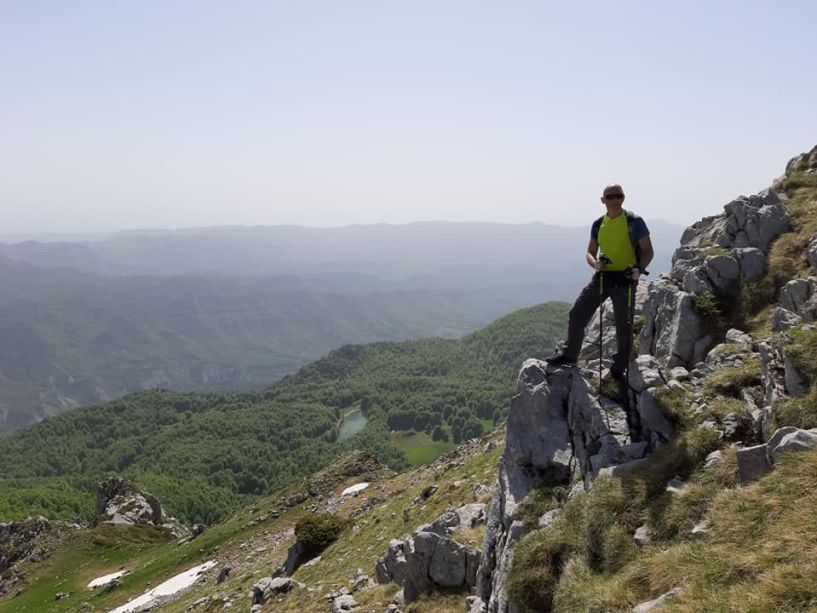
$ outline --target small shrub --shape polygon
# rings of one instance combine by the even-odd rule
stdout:
[[[708,320],[718,320],[722,315],[722,308],[719,301],[717,299],[710,291],[694,297],[694,308],[703,319]]]
[[[327,513],[308,514],[296,523],[295,534],[297,541],[302,544],[305,556],[314,556],[322,551],[337,539],[350,523],[349,521]]]

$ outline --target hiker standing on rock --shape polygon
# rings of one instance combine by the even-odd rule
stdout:
[[[610,377],[620,384],[624,382],[624,374],[630,358],[635,287],[639,278],[653,258],[654,254],[647,226],[642,218],[623,208],[624,194],[622,187],[616,183],[604,187],[601,202],[606,206],[607,212],[592,224],[590,241],[587,248],[586,259],[588,265],[596,271],[588,285],[581,292],[570,312],[567,344],[561,354],[550,357],[546,361],[553,366],[574,366],[580,353],[586,327],[595,312],[607,297],[612,297],[616,329],[617,349],[610,372]]]

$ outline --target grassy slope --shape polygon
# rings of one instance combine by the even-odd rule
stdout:
[[[214,574],[210,574],[207,581],[185,593],[177,602],[163,607],[163,611],[182,612],[194,601],[205,595],[225,595],[240,609],[249,608],[249,591],[254,582],[266,576],[285,559],[287,548],[292,541],[291,530],[310,502],[293,507],[274,519],[267,518],[269,509],[280,507],[277,497],[258,500],[188,544],[156,543],[152,533],[126,528],[105,527],[70,533],[57,553],[44,562],[26,569],[28,577],[25,590],[21,596],[0,598],[0,611],[74,611],[85,605],[88,610],[103,611],[123,603],[164,580],[205,560],[214,559],[219,561],[216,571],[227,561],[234,565],[234,571],[224,583],[216,586]],[[450,466],[425,467],[373,482],[363,497],[355,498],[341,509],[340,514],[346,516],[367,494],[382,500],[375,509],[354,519],[354,529],[347,530],[324,554],[320,564],[299,569],[293,577],[315,590],[296,592],[281,602],[266,606],[265,611],[317,611],[325,609],[324,593],[348,585],[359,567],[373,578],[375,562],[385,551],[389,540],[410,532],[417,526],[434,520],[449,506],[474,502],[472,488],[475,483],[491,484],[496,478],[500,445],[490,452],[482,452],[483,442],[470,445],[465,454],[453,458]],[[418,613],[461,611],[463,594],[429,596],[412,609]],[[391,584],[366,589],[354,595],[365,608],[384,609],[399,587]],[[131,572],[117,588],[107,593],[84,588],[91,579],[119,570],[123,565]],[[438,492],[422,504],[411,503],[430,482],[438,484]],[[479,529],[460,538],[470,546],[480,547],[484,531]],[[345,487],[356,482],[355,478],[348,478],[332,490],[335,496]],[[69,598],[55,603],[54,596],[59,591],[72,593]],[[293,487],[281,492],[283,497],[299,488]],[[502,439],[502,432],[491,435],[496,442]],[[409,508],[408,521],[404,520],[403,508]]]
[[[518,311],[461,340],[434,339],[343,347],[264,392],[221,395],[184,394],[158,391],[140,392],[103,405],[78,409],[59,415],[0,441],[0,520],[21,519],[33,513],[64,519],[91,518],[94,484],[107,474],[123,474],[141,483],[164,501],[170,513],[187,520],[212,522],[253,497],[268,493],[328,463],[336,455],[357,447],[370,450],[399,469],[408,465],[403,452],[392,444],[386,420],[396,412],[412,417],[418,412],[437,417],[448,406],[449,432],[453,423],[471,420],[485,427],[487,417],[506,409],[518,363],[530,355],[545,355],[564,333],[567,305],[551,303]],[[340,412],[365,403],[370,420],[363,432],[340,444],[332,442]],[[411,447],[412,462],[424,461],[447,448],[436,443]]]

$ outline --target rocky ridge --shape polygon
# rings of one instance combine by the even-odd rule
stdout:
[[[792,229],[784,199],[772,188],[750,197],[741,197],[725,205],[723,214],[702,219],[684,232],[670,273],[640,287],[635,313],[643,324],[638,339],[638,355],[630,367],[631,402],[639,417],[639,432],[629,432],[623,405],[597,393],[592,383],[599,359],[609,366],[610,353],[598,354],[598,316],[589,325],[579,369],[552,369],[538,360],[527,360],[521,369],[507,424],[507,442],[494,489],[478,577],[476,610],[503,613],[521,610],[509,594],[508,581],[513,569],[514,545],[531,529],[519,518],[519,508],[535,487],[572,486],[570,496],[590,490],[599,475],[625,475],[643,466],[648,456],[674,438],[678,418],[666,410],[666,397],[675,395],[686,405],[692,417],[709,415],[707,386],[716,385],[721,372],[740,373],[757,363],[758,377],[732,383],[736,410],[700,421],[698,427],[715,431],[718,437],[739,446],[737,455],[741,480],[746,484],[768,472],[783,451],[817,448],[817,431],[788,427],[771,432],[773,404],[781,399],[807,393],[809,381],[787,356],[785,334],[758,339],[739,329],[726,329],[707,307],[727,320],[733,306],[741,304],[743,288],[766,274],[770,248],[778,237]],[[817,276],[790,280],[781,288],[779,304],[771,316],[772,333],[815,320],[817,301]],[[783,180],[807,161],[810,174],[817,168],[817,148],[790,162]],[[817,273],[817,236],[813,236],[807,251],[808,261]],[[605,345],[612,353],[614,345],[611,318]],[[550,522],[543,516],[540,527]],[[711,455],[713,464],[721,456]]]

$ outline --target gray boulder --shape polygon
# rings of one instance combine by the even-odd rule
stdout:
[[[670,600],[680,593],[680,588],[675,588],[653,600],[642,603],[633,608],[633,613],[648,613],[666,604]]]
[[[741,196],[724,206],[725,214],[705,218],[686,229],[682,236],[681,244],[689,248],[700,248],[715,245],[726,249],[733,248],[755,248],[767,253],[770,243],[781,234],[790,230],[788,214],[776,193],[771,190],[766,190],[749,197]]]
[[[802,324],[802,318],[795,313],[785,308],[779,306],[775,307],[770,317],[770,326],[773,331],[780,332],[792,327]]]
[[[721,255],[707,257],[704,264],[707,277],[714,289],[722,295],[732,295],[736,294],[738,289],[740,276],[740,268],[737,260],[730,256]]]
[[[790,281],[782,288],[780,296],[780,302],[783,308],[795,313],[800,317],[803,322],[808,323],[817,320],[817,277],[810,277],[807,279],[795,279]]]
[[[766,444],[762,444],[746,448],[738,449],[737,454],[737,458],[739,479],[742,484],[748,484],[760,478],[771,471],[771,465],[768,460]]]
[[[731,250],[732,255],[738,262],[741,275],[746,282],[749,282],[762,277],[766,269],[766,254],[760,249],[751,247],[745,248],[736,248]]]
[[[772,462],[777,462],[783,453],[794,451],[802,451],[811,450],[817,448],[817,429],[807,430],[799,429],[794,429],[781,433],[778,431],[767,444],[769,456]]]
[[[480,553],[448,538],[432,532],[425,531],[421,528],[412,535],[400,540],[392,540],[385,555],[379,559],[374,570],[378,584],[394,581],[402,586],[406,602],[411,602],[424,593],[435,589],[458,588],[473,588],[476,584],[476,577]]]
[[[355,610],[359,606],[351,594],[341,594],[331,600],[331,609],[332,613],[342,613]]]
[[[778,353],[772,346],[765,342],[758,344],[758,350],[761,360],[761,371],[764,390],[764,407],[770,407],[779,399],[786,396],[786,391],[784,373],[784,368],[779,358]]]
[[[559,370],[545,377],[545,364],[537,360],[528,360],[523,364],[517,383],[518,393],[512,400],[507,424],[506,447],[503,455],[508,465],[521,468],[514,471],[527,482],[536,477],[552,484],[566,483],[570,478],[572,453],[569,430],[565,408],[572,378],[570,370]]]
[[[792,396],[801,396],[805,395],[809,392],[810,386],[807,378],[798,371],[793,361],[784,353],[783,359],[784,371],[784,379],[787,392]]]
[[[164,512],[157,498],[150,493],[140,490],[134,483],[119,477],[113,477],[99,484],[97,493],[96,508],[97,521],[104,523],[127,525],[145,524],[157,526],[162,526],[165,522]]]
[[[659,279],[652,282],[643,313],[645,324],[639,336],[639,354],[653,354],[664,369],[679,366],[687,367],[702,360],[708,348],[701,320],[694,308],[694,302],[692,294],[682,291],[667,279]]]
[[[656,398],[656,389],[648,389],[639,395],[637,405],[641,426],[642,436],[648,439],[651,449],[657,449],[670,440],[675,437],[676,431],[674,425],[666,416]]]
[[[753,340],[750,335],[740,330],[732,328],[727,331],[725,337],[727,342],[743,344],[752,344]]]
[[[665,384],[660,372],[660,365],[657,359],[651,355],[645,354],[638,356],[630,366],[629,375],[629,384],[635,391],[640,393],[649,388],[659,386]]]
[[[817,274],[817,234],[811,236],[811,238],[806,248],[806,256],[809,263],[814,273]]]

